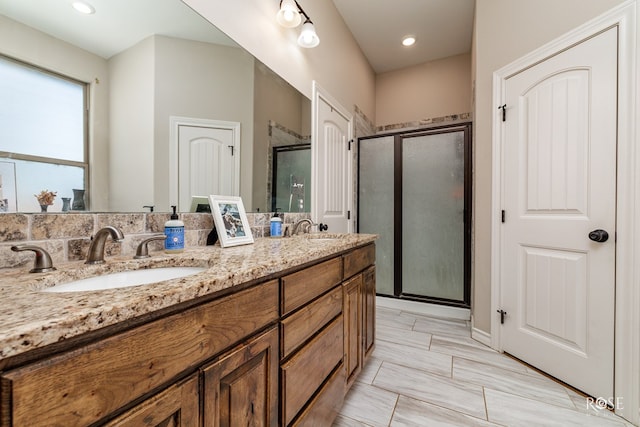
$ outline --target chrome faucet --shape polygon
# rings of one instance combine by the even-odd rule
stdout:
[[[29,250],[35,252],[34,267],[28,272],[33,273],[40,273],[54,271],[57,269],[53,265],[52,260],[50,256],[46,250],[37,246],[29,245],[18,245],[10,247],[12,251],[16,252]]]
[[[309,228],[314,225],[313,221],[307,218],[305,218],[296,222],[291,233],[292,236],[297,235],[299,227],[304,223],[308,223],[307,228]],[[304,230],[303,228],[303,232],[304,234]]]
[[[163,234],[159,234],[148,238],[139,243],[137,247],[136,254],[133,259],[141,259],[151,257],[148,253],[148,244],[152,241],[162,240],[166,240],[167,235]]]
[[[93,236],[89,247],[85,264],[99,264],[104,263],[104,249],[106,240],[109,235],[111,235],[112,239],[117,242],[121,242],[124,240],[124,236],[121,230],[112,226],[108,226],[101,229]]]

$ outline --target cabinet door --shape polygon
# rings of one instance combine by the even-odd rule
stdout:
[[[198,375],[196,374],[177,384],[173,385],[113,420],[104,425],[108,427],[199,427],[199,402]]]
[[[363,357],[366,359],[372,352],[375,339],[375,314],[376,292],[376,276],[375,267],[372,266],[363,272],[363,324]]]
[[[358,274],[343,284],[343,301],[344,305],[343,309],[344,321],[344,363],[346,371],[347,384],[347,388],[349,388],[361,370],[362,353],[361,329],[362,331],[362,304],[361,300],[362,290],[362,274]]]
[[[275,426],[278,422],[278,327],[273,327],[264,333],[228,353],[203,369],[204,375],[203,400],[203,426]]]

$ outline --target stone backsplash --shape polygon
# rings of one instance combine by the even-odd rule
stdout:
[[[123,243],[117,243],[108,238],[105,248],[105,256],[122,255],[134,255],[139,243],[149,237],[164,231],[164,223],[169,219],[170,213],[55,213],[35,214],[8,213],[0,215],[0,269],[33,265],[33,253],[29,251],[13,252],[10,247],[14,245],[30,244],[42,247],[51,255],[54,265],[61,262],[81,260],[85,259],[91,236],[102,227],[109,225],[120,228],[126,237]],[[185,246],[205,246],[208,235],[213,227],[213,216],[209,213],[183,213],[178,215],[185,225]],[[273,213],[247,213],[253,236],[257,238],[269,236],[269,220]],[[310,213],[284,213],[284,223],[294,223],[303,218],[310,218]],[[162,250],[163,241],[149,243],[149,250]]]

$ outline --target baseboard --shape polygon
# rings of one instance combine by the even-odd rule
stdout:
[[[377,296],[376,299],[376,304],[378,307],[382,307],[410,312],[434,317],[445,318],[460,320],[470,320],[470,310],[465,308],[453,307],[443,305],[427,303]]]
[[[491,335],[488,333],[479,329],[475,328],[473,318],[472,316],[471,323],[471,338],[489,347],[491,347]]]

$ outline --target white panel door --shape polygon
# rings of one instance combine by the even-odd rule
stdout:
[[[192,126],[181,125],[178,129],[178,189],[179,211],[188,212],[190,208],[192,196],[207,196],[212,194],[236,196],[235,192],[237,176],[235,157],[238,153],[234,145],[234,135],[231,129]]]
[[[606,398],[613,395],[615,264],[617,29],[612,28],[507,79],[505,89],[506,113],[503,166],[504,215],[501,268],[501,308],[506,314],[501,337],[504,350],[591,395]],[[600,229],[607,231],[610,237],[605,243],[590,240],[590,232]]]
[[[316,97],[316,133],[314,141],[316,157],[314,161],[315,172],[314,177],[316,192],[314,199],[316,203],[313,209],[316,214],[316,222],[328,225],[328,232],[352,232],[353,228],[350,220],[352,196],[352,154],[349,149],[350,129],[350,118],[328,103],[324,97]]]

